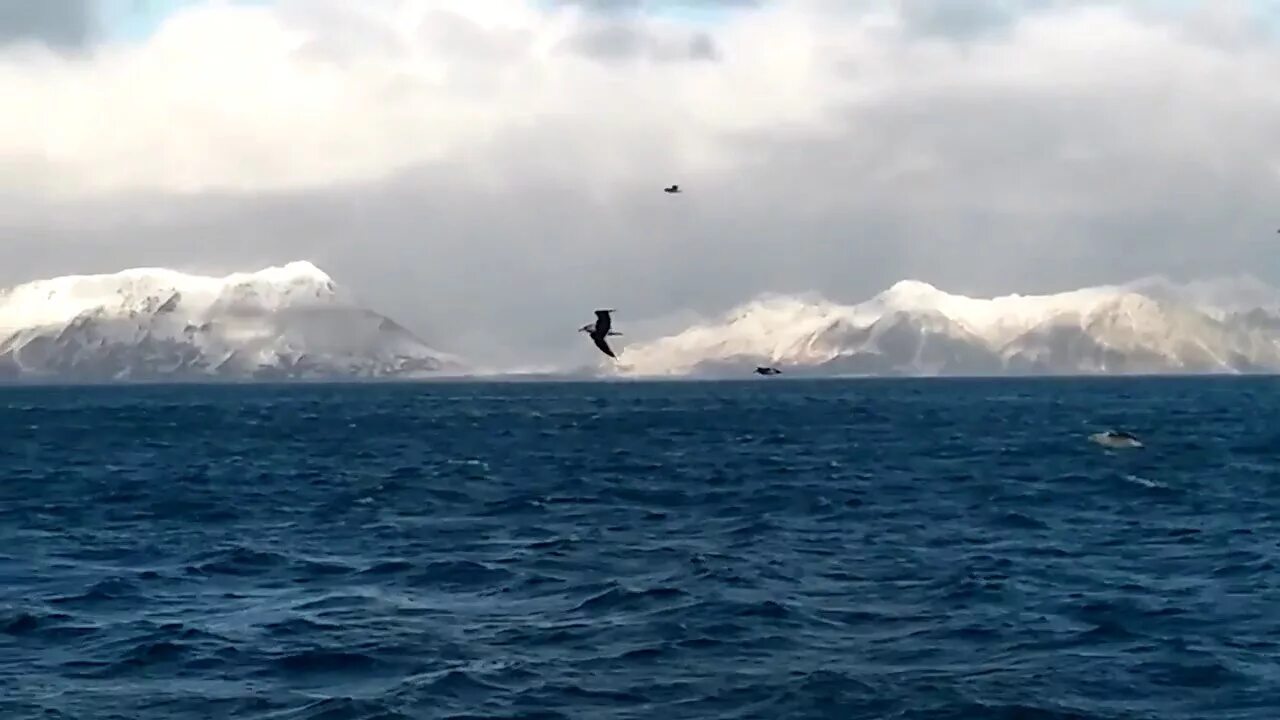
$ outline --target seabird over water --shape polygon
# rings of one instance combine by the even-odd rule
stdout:
[[[611,330],[612,324],[610,313],[616,311],[611,309],[594,311],[597,318],[596,323],[583,326],[579,331],[588,333],[597,348],[607,355],[616,359],[616,356],[605,340],[606,336],[616,336],[622,334]]]
[[[663,191],[669,194],[676,194],[681,192],[677,184],[674,184],[666,188],[665,187]]]

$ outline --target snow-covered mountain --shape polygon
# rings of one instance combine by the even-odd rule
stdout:
[[[292,262],[285,266],[210,278],[157,268],[132,269],[112,274],[68,276],[30,282],[0,292],[0,378],[84,381],[223,378],[236,379],[368,378],[429,375],[461,370],[458,359],[432,349],[393,320],[360,306],[324,272],[309,262]]]
[[[859,305],[841,305],[818,297],[762,296],[711,320],[664,338],[620,348],[619,364],[601,363],[602,372],[633,376],[737,375],[758,364],[771,364],[799,374],[919,375],[1198,373],[1280,372],[1280,292],[1248,276],[1180,284],[1156,276],[1120,285],[1092,287],[1058,294],[974,298],[948,293],[922,281],[904,280]]]

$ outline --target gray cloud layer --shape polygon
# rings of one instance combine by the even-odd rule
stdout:
[[[38,42],[59,48],[79,48],[88,43],[95,29],[95,19],[91,0],[0,0],[0,46],[21,42]]]
[[[751,31],[705,30],[720,59],[687,63],[686,73],[710,73],[698,93],[617,65],[618,56],[671,73],[670,60],[639,51],[705,32],[686,28],[673,34],[640,17],[589,20],[564,37],[615,27],[618,38],[599,38],[578,99],[565,111],[537,112],[539,92],[493,111],[509,114],[500,128],[454,152],[410,162],[380,175],[270,190],[211,190],[179,195],[151,185],[80,196],[9,189],[0,224],[8,252],[0,282],[150,264],[221,273],[299,258],[313,259],[366,300],[446,348],[502,365],[596,360],[575,332],[596,307],[617,307],[619,328],[629,334],[684,311],[719,312],[762,291],[819,291],[836,300],[857,301],[906,276],[969,294],[1054,291],[1160,272],[1183,277],[1247,271],[1280,283],[1274,256],[1280,192],[1280,102],[1274,92],[1280,53],[1275,44],[1224,45],[1195,26],[1112,13],[1075,14],[1054,9],[985,37],[967,20],[933,18],[966,45],[948,50],[913,30],[922,22],[909,8],[900,25],[868,23],[815,3],[794,2],[790,15]],[[505,86],[492,69],[519,55],[528,38],[476,22],[471,47],[451,50],[474,88]],[[740,67],[749,51],[776,29],[777,47]],[[761,122],[707,126],[708,115],[764,118]],[[770,71],[786,78],[776,84],[751,84]],[[659,191],[674,181],[687,190],[677,197]],[[367,31],[348,21],[352,38]],[[412,83],[396,92],[426,92]]]
[[[711,35],[705,32],[682,33],[678,38],[658,38],[629,22],[617,21],[607,21],[593,24],[566,39],[565,47],[590,57],[607,61],[638,60],[668,61],[715,60],[719,58],[719,52]]]
[[[1008,30],[1019,18],[1027,13],[1052,8],[1055,0],[971,0],[967,2],[939,2],[935,0],[901,0],[901,12],[907,24],[924,33],[959,39],[975,39],[997,31]]]
[[[735,9],[757,7],[767,0],[552,0],[555,4],[581,7],[596,11],[608,12],[650,10],[675,7],[696,8],[731,8]]]

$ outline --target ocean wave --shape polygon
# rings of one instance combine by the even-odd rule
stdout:
[[[0,405],[0,423],[32,430],[0,448],[8,475],[0,487],[0,639],[0,716],[21,718],[393,720],[397,718],[820,718],[1120,720],[1273,719],[1273,669],[1278,641],[1275,490],[1266,478],[1272,394],[1263,379],[1133,381],[1120,399],[1111,384],[1076,381],[791,381],[761,394],[759,383],[256,386],[11,391],[28,395]],[[1145,431],[1143,453],[1106,453],[1080,440],[1082,428],[1132,415],[1178,418],[1177,433]]]

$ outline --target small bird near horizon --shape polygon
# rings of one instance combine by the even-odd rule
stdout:
[[[596,323],[583,326],[579,331],[588,333],[597,348],[610,357],[616,359],[616,356],[605,340],[606,336],[618,336],[622,333],[611,331],[612,323],[610,314],[616,310],[608,309],[594,311],[597,318]]]
[[[682,192],[677,184],[672,185],[663,189],[664,192],[670,194],[677,194]]]
[[[758,375],[768,376],[781,374],[781,370],[771,367],[758,366],[754,371]]]

